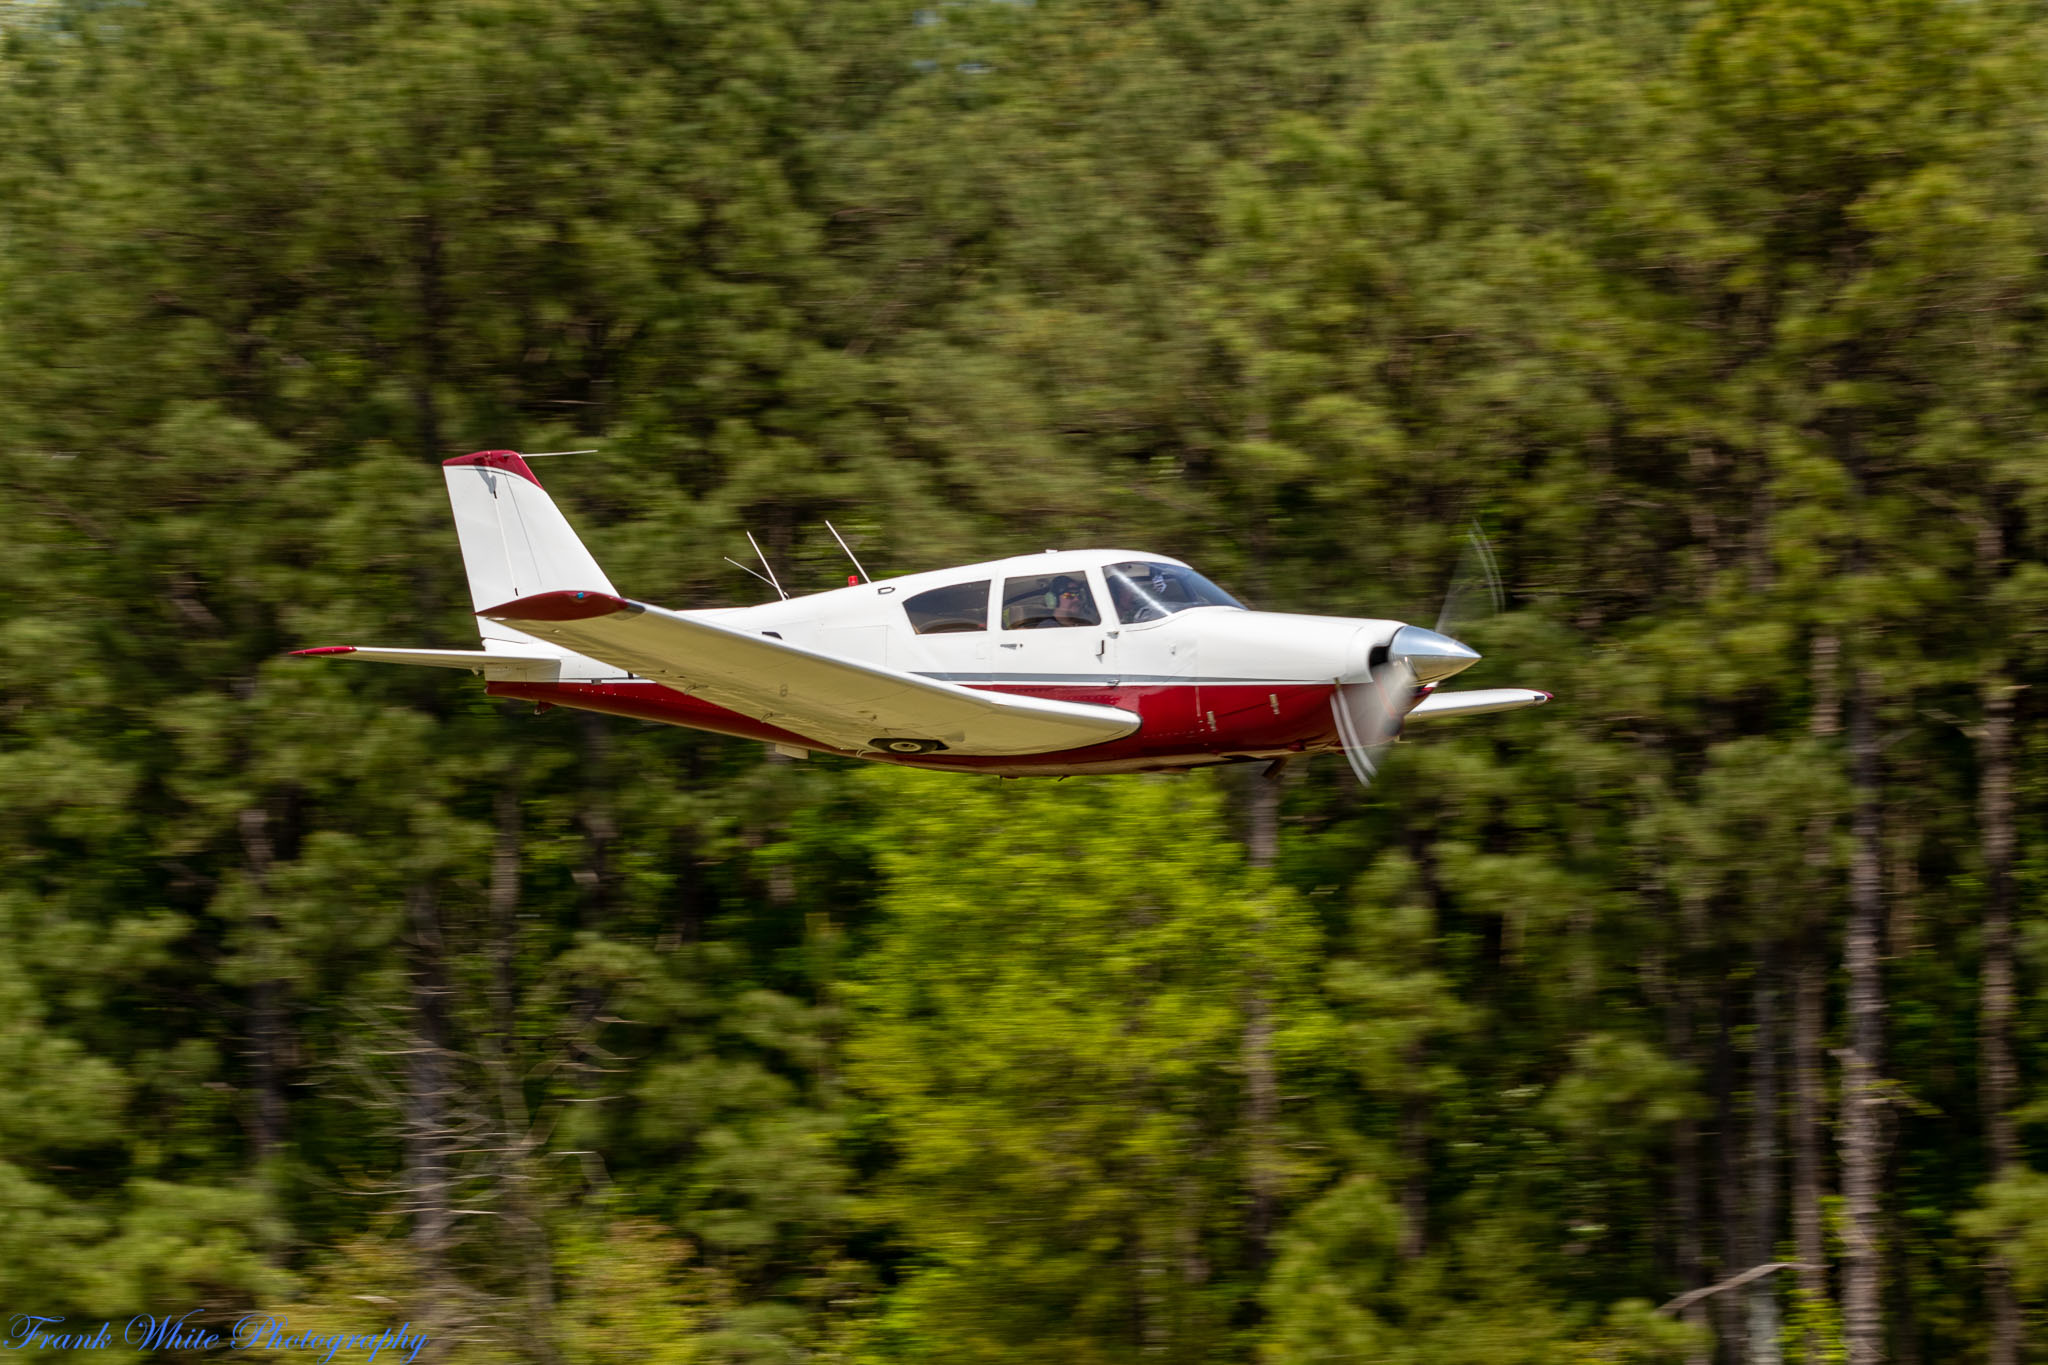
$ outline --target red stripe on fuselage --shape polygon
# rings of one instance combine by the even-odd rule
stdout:
[[[535,701],[629,718],[654,721],[746,739],[828,749],[807,738],[651,682],[572,683],[489,682],[486,689],[489,695]]]
[[[1134,734],[1101,744],[1043,754],[1015,756],[858,754],[854,756],[916,767],[1020,775],[1056,775],[1176,768],[1334,748],[1339,744],[1328,702],[1334,688],[1329,683],[1232,683],[1158,685],[1083,686],[988,684],[987,690],[1119,708],[1138,713],[1142,723]],[[536,701],[697,729],[733,737],[839,753],[846,752],[651,682],[553,683],[490,682],[489,695]]]

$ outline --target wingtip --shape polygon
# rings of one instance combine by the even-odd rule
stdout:
[[[357,646],[340,645],[307,648],[288,652],[290,657],[309,657],[341,655],[357,652]]]
[[[556,590],[523,597],[477,611],[475,615],[496,621],[569,621],[586,619],[640,610],[635,604],[611,594],[590,590]]]

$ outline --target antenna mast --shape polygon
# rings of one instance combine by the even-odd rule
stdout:
[[[828,519],[825,524],[842,549],[853,563],[855,568],[859,573],[862,581],[873,581],[859,561],[845,540]]]
[[[767,572],[767,580],[776,591],[782,600],[788,600],[788,594],[780,586],[773,572],[772,566],[749,530],[746,534],[750,544],[755,550],[764,568]]]

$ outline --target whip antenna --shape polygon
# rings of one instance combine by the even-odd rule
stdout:
[[[765,577],[756,570],[728,556],[723,556],[724,561],[761,580],[775,586],[771,580]]]
[[[844,539],[828,519],[825,524],[842,549],[853,563],[863,581],[873,581]]]
[[[788,600],[787,592],[782,590],[773,572],[772,566],[750,532],[746,532],[747,538],[759,557],[764,568],[767,572],[767,580],[782,600]]]

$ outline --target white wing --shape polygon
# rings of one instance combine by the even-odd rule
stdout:
[[[1135,732],[1141,719],[1128,711],[979,690],[814,651],[750,631],[598,592],[546,592],[482,610],[477,614],[748,716],[846,750],[872,749],[889,740],[938,740],[948,752],[966,755],[1015,755],[1051,752],[1106,742]]]

